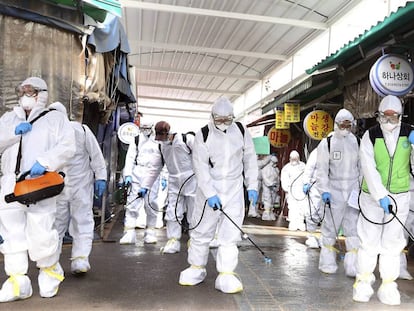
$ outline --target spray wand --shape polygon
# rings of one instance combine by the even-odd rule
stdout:
[[[219,207],[215,206],[212,208],[215,210],[219,209],[239,230],[242,234],[243,239],[247,239],[260,251],[264,258],[265,263],[268,264],[272,263],[272,259],[270,257],[266,256],[263,250],[246,234],[233,220],[229,217],[227,213],[224,212],[221,205]]]

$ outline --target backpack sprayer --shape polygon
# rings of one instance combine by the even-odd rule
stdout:
[[[55,196],[59,194],[63,190],[64,186],[64,178],[65,174],[62,172],[46,172],[45,174],[38,177],[26,179],[26,178],[30,173],[30,171],[27,171],[20,176],[16,182],[14,192],[9,194],[5,195],[5,201],[8,203],[14,202],[16,201],[22,204],[28,205],[33,204],[41,200]]]
[[[237,228],[241,232],[244,239],[247,239],[260,251],[264,258],[265,263],[268,264],[272,263],[272,259],[270,257],[266,256],[263,250],[246,234],[233,220],[229,217],[227,213],[224,212],[221,205],[219,206],[221,207],[214,206],[213,209],[215,210],[219,209]]]

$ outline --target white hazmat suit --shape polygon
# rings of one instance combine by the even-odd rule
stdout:
[[[35,96],[22,95],[19,100],[20,104],[11,111],[4,114],[0,119],[0,138],[1,168],[2,172],[0,198],[0,231],[4,239],[4,243],[0,245],[0,250],[4,256],[5,272],[9,277],[4,283],[0,292],[0,302],[29,298],[32,294],[32,288],[30,280],[27,275],[28,267],[28,254],[40,270],[38,278],[39,289],[41,297],[52,297],[56,295],[60,284],[64,278],[64,274],[59,262],[59,240],[58,233],[54,226],[56,211],[56,197],[45,199],[33,204],[26,206],[17,202],[5,203],[4,196],[13,192],[16,180],[16,164],[21,137],[21,153],[20,172],[58,171],[68,162],[75,152],[75,141],[73,128],[69,125],[69,120],[61,113],[57,111],[51,111],[42,116],[29,127],[29,122],[46,110],[47,98],[47,86],[44,80],[36,77],[30,77],[21,83],[21,88],[27,90],[31,86],[38,90]],[[31,172],[31,176],[39,175]]]
[[[91,252],[94,233],[94,221],[92,207],[93,207],[94,185],[94,180],[106,182],[107,176],[106,164],[100,146],[93,133],[88,126],[72,120],[70,123],[74,129],[76,142],[76,152],[64,169],[65,175],[65,187],[63,191],[57,199],[57,211],[55,225],[58,231],[60,240],[60,247],[62,246],[63,238],[67,230],[73,239],[71,254],[71,269],[72,273],[83,273],[90,270],[89,256]],[[57,110],[67,116],[66,108],[60,102],[52,103],[49,107]]]
[[[200,221],[199,225],[194,228],[191,234],[188,252],[188,262],[191,266],[180,273],[179,284],[184,285],[195,285],[203,281],[207,274],[205,268],[209,254],[209,244],[214,237],[217,229],[217,241],[218,245],[216,267],[219,273],[215,282],[215,288],[225,293],[234,293],[242,291],[243,287],[241,282],[234,273],[238,263],[238,251],[237,244],[241,239],[240,230],[218,209],[222,208],[225,213],[241,228],[244,219],[245,209],[243,183],[245,183],[249,198],[255,205],[257,201],[257,176],[258,172],[257,161],[253,141],[247,129],[243,126],[243,132],[233,120],[233,109],[231,104],[226,98],[219,98],[212,107],[212,120],[207,124],[208,136],[204,140],[203,129],[196,133],[193,151],[193,165],[198,185],[195,201],[195,206],[190,223],[192,227]]]
[[[264,207],[264,211],[262,215],[262,220],[274,221],[276,218],[273,210],[275,206],[280,200],[278,193],[279,189],[279,169],[277,166],[278,160],[275,155],[270,155],[270,161],[265,165],[261,171],[262,177],[262,199]]]
[[[341,227],[345,236],[346,253],[344,260],[345,275],[354,277],[356,272],[356,255],[359,245],[359,241],[356,230],[356,226],[359,210],[349,205],[348,200],[353,193],[359,193],[360,167],[359,155],[358,154],[359,146],[357,137],[351,133],[352,126],[354,119],[353,115],[346,109],[340,109],[335,117],[334,133],[320,142],[317,148],[318,160],[318,167],[316,171],[317,186],[327,207],[321,229],[321,240],[320,238],[321,249],[319,261],[319,270],[325,273],[331,274],[336,272],[338,267],[336,261],[336,257],[338,250],[335,248],[336,240]],[[349,128],[341,130],[342,124],[346,124]]]
[[[400,255],[406,244],[402,226],[393,216],[388,209],[391,204],[393,211],[401,222],[405,224],[409,211],[410,169],[412,172],[414,163],[409,164],[412,153],[412,143],[414,143],[414,134],[410,125],[401,123],[402,105],[398,97],[388,95],[381,100],[379,107],[378,124],[364,133],[361,142],[360,154],[364,180],[360,197],[360,203],[361,215],[359,216],[357,229],[361,244],[358,254],[358,267],[356,279],[353,290],[353,300],[361,302],[368,302],[374,292],[372,286],[375,280],[374,272],[378,259],[380,277],[383,281],[377,292],[377,296],[382,303],[390,305],[399,305],[401,301],[396,281],[400,271]],[[374,224],[370,222],[385,223],[382,225]]]
[[[286,195],[286,199],[288,206],[288,220],[289,222],[288,229],[292,231],[298,230],[305,231],[305,225],[304,221],[307,202],[302,190],[303,186],[302,180],[305,167],[305,162],[300,161],[299,154],[295,149],[290,154],[290,161],[281,169],[281,185]]]
[[[124,227],[124,234],[120,241],[120,244],[135,244],[136,238],[135,227],[139,209],[144,206],[146,214],[146,227],[144,235],[144,243],[151,244],[157,242],[156,233],[154,229],[157,221],[157,210],[151,208],[145,198],[148,188],[144,191],[142,184],[143,179],[152,167],[156,167],[162,162],[158,143],[154,140],[154,136],[149,132],[144,134],[142,130],[139,136],[138,148],[134,142],[130,144],[127,151],[123,173],[125,180],[132,180],[130,193],[128,194],[125,214]],[[146,128],[151,129],[152,125]]]
[[[180,241],[182,234],[182,228],[180,224],[182,224],[184,213],[187,213],[187,219],[191,219],[197,185],[193,170],[192,157],[192,152],[194,140],[194,136],[190,134],[169,134],[170,128],[169,124],[164,121],[159,121],[155,127],[157,140],[161,141],[161,150],[168,172],[168,205],[165,217],[168,242],[161,250],[164,253],[175,253],[180,251]],[[154,179],[161,170],[162,165],[159,165],[154,172],[149,173],[143,182],[143,187],[150,187]],[[171,139],[166,139],[169,135]],[[185,137],[186,143],[182,138]]]
[[[314,149],[310,154],[306,163],[305,168],[303,175],[304,193],[308,195],[308,200],[309,204],[305,214],[306,229],[309,233],[308,237],[305,243],[308,247],[313,248],[319,248],[319,240],[316,234],[316,230],[319,223],[321,223],[324,215],[324,209],[322,200],[316,184],[317,154],[317,149]]]

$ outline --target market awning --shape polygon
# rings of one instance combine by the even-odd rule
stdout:
[[[414,2],[407,2],[405,7],[401,7],[395,12],[390,14],[390,16],[386,18],[381,22],[367,30],[358,37],[351,41],[340,49],[311,68],[305,71],[306,73],[311,74],[318,70],[333,66],[341,63],[352,58],[353,55],[361,54],[361,51],[368,51],[381,46],[384,42],[384,38],[391,37],[398,37],[397,35],[408,31],[412,31],[413,29]]]
[[[79,9],[82,12],[96,20],[100,22],[104,21],[108,12],[112,14],[117,16],[122,17],[122,10],[120,2],[117,0],[44,0],[53,3],[57,5],[67,7]]]
[[[275,97],[275,99],[262,108],[262,114],[264,114],[287,102],[294,102],[302,104],[312,101],[334,90],[338,87],[339,83],[339,78],[338,74],[336,70],[330,71],[318,74],[312,75],[307,78],[295,86],[283,93]]]

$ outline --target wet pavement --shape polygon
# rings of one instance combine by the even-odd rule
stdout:
[[[50,299],[40,298],[37,283],[37,270],[34,263],[30,264],[29,276],[33,286],[33,296],[26,300],[0,304],[0,310],[167,310],[244,310],[284,310],[288,311],[321,310],[414,310],[414,281],[398,280],[402,304],[398,306],[387,306],[380,303],[375,294],[369,303],[355,303],[352,299],[352,287],[354,280],[345,276],[341,260],[337,274],[331,275],[322,274],[318,269],[319,249],[308,249],[305,245],[306,234],[302,232],[291,232],[284,228],[286,224],[278,221],[266,222],[256,219],[246,219],[243,229],[260,248],[261,252],[248,239],[241,242],[237,272],[241,278],[244,286],[244,291],[237,294],[224,294],[214,289],[214,281],[217,275],[214,259],[216,250],[212,249],[207,268],[207,277],[204,282],[196,286],[179,286],[178,281],[179,273],[188,266],[186,260],[186,237],[182,241],[182,251],[177,254],[160,254],[159,249],[166,241],[165,229],[157,229],[158,243],[153,245],[143,245],[143,229],[136,229],[138,239],[136,245],[119,245],[118,241],[122,235],[122,212],[106,229],[106,235],[104,240],[95,241],[90,261],[93,269],[84,276],[75,276],[70,273],[70,244],[64,245],[61,263],[67,275],[56,297]],[[409,258],[409,270],[414,276],[414,260]],[[0,271],[1,284],[6,278],[4,272]],[[265,262],[265,256],[273,260],[270,264]],[[380,281],[376,281],[374,288],[378,288]],[[2,256],[0,262],[3,268]]]

